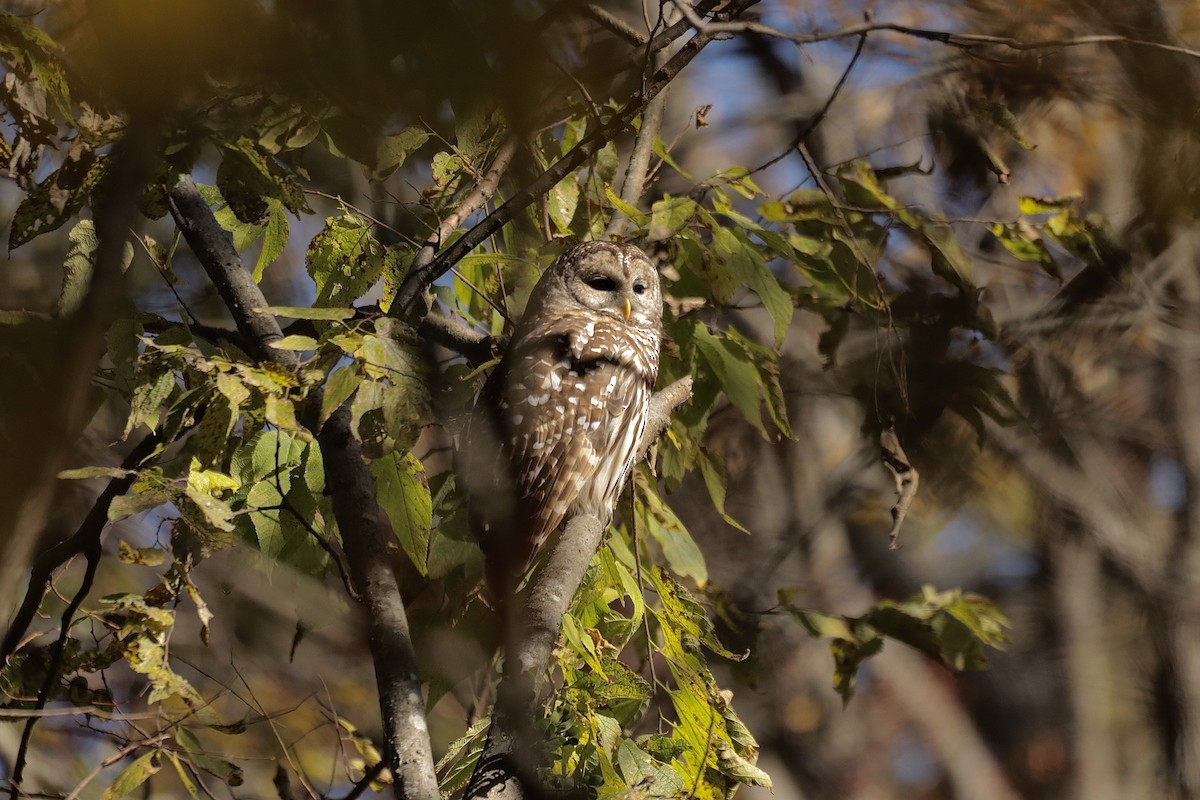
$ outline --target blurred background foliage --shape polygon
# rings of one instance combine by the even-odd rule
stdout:
[[[691,372],[698,385],[636,482],[637,549],[626,523],[599,556],[566,627],[556,669],[574,690],[557,693],[545,720],[564,775],[588,766],[607,796],[695,793],[679,775],[702,774],[711,797],[771,777],[777,798],[1193,797],[1200,789],[1200,363],[1197,216],[1200,15],[1187,1],[797,3],[763,0],[739,18],[672,82],[643,193],[621,194],[635,131],[619,132],[434,286],[434,307],[487,334],[502,334],[544,266],[571,243],[619,223],[661,261],[669,295],[664,381]],[[392,3],[74,1],[5,4],[1,216],[9,234],[9,260],[0,270],[1,610],[17,608],[33,560],[73,532],[148,424],[167,438],[117,504],[94,584],[69,636],[64,673],[30,742],[25,782],[47,796],[97,796],[120,775],[145,796],[344,796],[380,758],[381,734],[369,655],[331,557],[309,533],[329,521],[319,461],[296,411],[313,385],[348,399],[390,520],[431,700],[430,727],[447,786],[457,785],[489,701],[488,617],[471,595],[480,568],[450,471],[450,446],[478,374],[443,351],[432,355],[385,312],[419,247],[484,176],[511,139],[520,142],[495,196],[499,204],[616,116],[642,87],[655,20],[679,18],[678,5],[503,2]],[[173,228],[163,190],[178,172],[192,173],[274,306],[292,307],[288,346],[306,359],[293,375],[253,365],[240,350],[221,299]],[[27,711],[42,687],[60,618],[88,572],[79,557],[61,571],[0,675],[0,778],[11,778]],[[90,328],[82,316],[97,237],[89,222],[124,143],[141,154],[137,228],[115,296]],[[896,485],[879,458],[880,433],[892,429],[921,482],[895,550],[887,548]],[[718,752],[682,722],[697,697],[730,747]],[[1001,633],[981,594],[1008,615],[1008,643],[984,672],[962,674]],[[579,725],[616,719],[628,747],[598,728],[591,752]]]

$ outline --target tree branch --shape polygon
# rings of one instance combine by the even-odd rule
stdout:
[[[430,313],[423,319],[418,327],[418,334],[427,340],[440,345],[462,356],[471,366],[479,366],[499,356],[497,339],[478,332],[439,314]]]
[[[505,654],[505,671],[498,688],[492,724],[484,750],[465,793],[464,798],[500,798],[511,800],[538,793],[531,762],[524,752],[532,741],[533,708],[546,676],[546,670],[565,615],[596,551],[602,542],[605,526],[596,517],[581,515],[569,520],[543,568],[534,580],[522,614],[516,619],[522,626],[510,639],[515,645],[513,651]],[[647,426],[640,444],[639,453],[647,451],[669,425],[672,412],[691,397],[693,379],[689,376],[675,382],[653,395]]]
[[[98,497],[87,515],[74,534],[40,553],[34,560],[25,596],[12,621],[0,646],[0,664],[16,652],[34,619],[48,586],[54,570],[100,541],[101,535],[108,522],[108,510],[113,500],[127,491],[137,476],[132,473],[126,476],[112,479]],[[152,433],[142,439],[121,464],[122,469],[133,470],[158,446],[159,440],[156,434]]]
[[[436,800],[439,796],[424,708],[423,696],[403,602],[390,563],[389,534],[376,500],[373,482],[359,444],[350,430],[350,413],[344,406],[332,415],[318,435],[324,461],[327,485],[353,580],[358,589],[369,628],[369,642],[377,679],[383,723],[392,755],[390,764],[396,783],[397,796],[403,800]],[[269,346],[283,337],[276,318],[261,310],[268,304],[237,253],[230,234],[220,227],[189,176],[183,175],[169,193],[171,211],[184,236],[225,301],[253,356],[281,365],[295,366],[296,355]]]
[[[715,36],[701,31],[685,43],[647,82],[645,87],[634,95],[610,120],[581,141],[570,151],[469,230],[453,244],[423,266],[418,266],[415,260],[399,290],[394,303],[397,313],[413,317],[418,311],[418,300],[428,286],[511,219],[597,152],[615,136],[629,126],[634,118],[644,111],[646,105],[667,86]],[[733,18],[759,0],[733,0],[728,13]],[[676,35],[680,35],[690,27],[685,23]]]
[[[232,235],[221,227],[189,175],[180,175],[176,184],[168,193],[171,213],[183,235],[228,308],[251,356],[259,360],[292,366],[297,362],[294,354],[272,348],[270,344],[284,338],[276,318],[262,309],[268,305],[260,288],[242,262],[233,242]]]
[[[463,221],[488,202],[494,195],[500,179],[515,155],[519,142],[518,136],[512,135],[498,152],[489,170],[480,180],[472,191],[466,195],[455,210],[440,221],[438,227],[426,240],[414,258],[405,281],[391,307],[391,312],[402,315],[410,313],[409,303],[403,302],[404,286],[408,284],[408,278],[414,274],[426,270],[434,259],[437,249]],[[431,281],[418,288],[421,292],[430,285]]]
[[[636,207],[640,201],[645,188],[653,148],[661,129],[666,106],[667,92],[665,88],[648,103],[642,115],[642,122],[627,167],[621,191],[621,199],[628,205]],[[614,214],[605,232],[605,237],[622,236],[632,227],[632,221],[624,215]],[[665,49],[651,56],[653,69],[656,73],[667,61]]]
[[[1065,38],[1028,41],[1011,37],[986,34],[962,33],[921,28],[890,22],[869,21],[835,30],[805,34],[792,33],[761,23],[751,21],[737,22],[728,21],[702,22],[698,8],[691,13],[695,19],[681,21],[686,25],[694,27],[698,32],[709,36],[752,33],[788,41],[802,45],[838,40],[878,32],[889,32],[968,50],[984,47],[1003,47],[1018,51],[1026,51],[1105,44],[1118,44],[1151,49],[1200,59],[1200,51],[1183,46],[1113,34],[1099,34]]]
[[[390,566],[389,542],[394,540],[377,503],[360,444],[352,433],[350,410],[344,405],[329,418],[318,436],[324,458],[327,485],[353,581],[359,592],[366,615],[384,726],[389,745],[398,798],[438,800],[439,793],[426,718],[424,699],[406,613],[396,578]]]

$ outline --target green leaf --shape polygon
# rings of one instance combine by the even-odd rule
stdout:
[[[698,208],[696,203],[688,197],[674,198],[667,197],[654,203],[651,210],[651,217],[648,235],[651,241],[664,240],[674,236],[695,218]]]
[[[127,438],[130,433],[143,423],[155,428],[164,402],[176,386],[176,375],[169,371],[160,374],[136,387],[131,402],[131,409],[122,438]]]
[[[303,192],[293,175],[254,141],[244,137],[231,145],[227,145],[217,175],[217,188],[240,222],[250,224],[260,223],[269,213],[268,200],[275,199],[294,214],[309,210]]]
[[[968,104],[971,115],[1002,130],[1010,135],[1015,142],[1024,150],[1032,150],[1035,146],[1025,136],[1015,115],[1005,104],[989,99],[984,99],[978,96],[972,96]]]
[[[157,467],[145,470],[141,473],[127,494],[114,499],[109,508],[108,517],[110,521],[142,512],[163,504],[171,500],[171,496],[168,490],[170,485],[163,475],[161,469]]]
[[[318,341],[311,337],[303,335],[288,335],[277,341],[271,343],[271,347],[281,350],[299,352],[316,350],[319,346]]]
[[[440,188],[446,188],[463,174],[464,163],[461,157],[457,155],[441,151],[436,154],[432,160],[431,173],[435,184]]]
[[[1019,197],[1019,210],[1021,214],[1028,215],[1059,212],[1072,209],[1079,203],[1081,199],[1079,195],[1066,195],[1052,198],[1046,197],[1024,196]]]
[[[727,489],[727,478],[724,461],[720,454],[701,448],[697,462],[704,482],[714,506],[724,521],[731,526],[744,533],[749,534],[749,530],[730,516],[726,511],[725,504]]]
[[[134,548],[122,539],[119,543],[119,559],[123,563],[147,566],[159,566],[165,562],[166,553],[158,547]]]
[[[309,245],[306,257],[306,268],[316,284],[317,295],[314,306],[342,307],[358,299],[373,286],[383,270],[384,248],[370,233],[371,223],[357,215],[347,214],[342,216],[328,218],[325,225]]]
[[[411,453],[402,455],[394,452],[371,463],[371,471],[376,483],[376,494],[381,507],[388,515],[392,528],[402,547],[422,575],[427,574],[428,568],[430,530],[432,526],[432,499],[423,466]]]
[[[716,748],[718,767],[721,773],[742,784],[772,788],[772,783],[770,776],[750,761],[738,754],[734,748],[725,742],[718,742]]]
[[[480,719],[461,736],[449,745],[445,754],[435,767],[435,771],[443,775],[440,786],[443,796],[447,796],[465,787],[484,748],[487,731],[491,723],[491,716],[487,715]]]
[[[260,282],[266,268],[280,256],[285,248],[289,238],[290,229],[286,216],[286,210],[281,202],[272,198],[267,201],[269,211],[263,233],[263,242],[253,272],[253,277],[256,282]]]
[[[199,800],[199,794],[196,786],[187,773],[183,765],[176,754],[168,750],[166,754],[175,768],[178,775],[185,789],[192,798]]]
[[[726,339],[716,337],[701,324],[695,330],[694,341],[698,352],[718,378],[720,386],[732,404],[740,410],[745,418],[767,439],[767,433],[761,414],[761,400],[762,380],[752,361],[748,360],[744,351]]]
[[[92,220],[80,220],[68,235],[69,246],[63,269],[63,285],[55,311],[56,316],[65,316],[76,310],[84,298],[90,282],[94,261],[94,255],[98,242]]]
[[[969,288],[973,269],[972,263],[968,256],[963,252],[951,227],[946,223],[927,221],[921,226],[921,233],[931,249],[932,257],[932,266],[935,273],[962,288]]]
[[[987,664],[983,646],[1000,647],[1007,639],[1004,629],[1009,623],[995,606],[985,599],[955,590],[940,593],[926,585],[921,593],[903,602],[882,601],[860,617],[839,619],[796,607],[791,602],[792,591],[780,590],[778,602],[814,636],[830,638],[835,665],[834,686],[846,703],[853,697],[858,667],[866,660],[881,651],[885,637],[900,641],[940,660],[953,669],[983,669]]]
[[[76,480],[89,479],[98,477],[117,478],[125,477],[134,473],[134,471],[125,469],[108,467],[85,467],[81,468],[61,470],[57,475],[57,479],[68,480]]]
[[[392,245],[386,249],[383,262],[383,291],[380,303],[380,308],[385,314],[389,312],[393,302],[416,254],[416,250],[410,247],[401,245]]]
[[[193,733],[185,728],[176,727],[176,740],[187,752],[189,761],[195,766],[217,778],[228,787],[235,788],[244,783],[243,770],[238,766],[228,761],[207,754]]]
[[[382,137],[378,145],[374,167],[370,175],[371,179],[377,181],[385,179],[397,170],[411,154],[421,147],[431,136],[424,128],[409,127],[398,133]]]
[[[1061,274],[1043,239],[1035,227],[1026,222],[1022,221],[1013,224],[993,223],[988,226],[989,230],[1005,248],[1010,253],[1021,261],[1039,264],[1051,275],[1061,280]]]
[[[353,365],[347,365],[336,370],[330,376],[326,384],[324,393],[321,399],[320,424],[324,423],[334,411],[338,409],[355,391],[363,378],[359,369]]]
[[[80,220],[68,235],[68,253],[64,262],[62,291],[55,307],[55,315],[61,317],[68,315],[78,308],[89,288],[94,264],[95,253],[98,243],[93,222],[89,220]],[[133,245],[125,243],[122,259],[122,270],[127,270],[134,256]]]
[[[575,172],[569,175],[554,186],[547,196],[546,201],[549,216],[559,233],[566,234],[571,233],[571,223],[575,215],[580,197],[579,173]]]
[[[763,257],[744,231],[732,231],[726,228],[719,228],[714,231],[713,250],[717,258],[724,261],[735,281],[752,289],[760,298],[774,323],[774,339],[776,348],[782,345],[794,313],[794,308],[791,298],[768,268]]]
[[[611,186],[605,185],[605,195],[614,208],[618,211],[623,214],[640,227],[645,227],[649,221],[650,217],[635,207],[624,201],[612,190]]]
[[[834,688],[842,698],[844,703],[848,703],[852,698],[856,688],[856,680],[859,667],[863,661],[881,652],[884,640],[874,633],[873,629],[868,628],[858,632],[853,639],[835,639],[829,644],[834,660],[834,671],[833,684]]]
[[[683,524],[649,484],[639,482],[637,501],[638,518],[643,530],[659,543],[667,563],[676,574],[694,579],[702,588],[708,581],[707,567],[702,553]]]
[[[218,392],[228,401],[231,409],[237,410],[250,399],[251,393],[244,383],[235,375],[228,373],[218,373],[215,381]]]
[[[665,636],[676,643],[672,652],[666,653],[677,658],[698,651],[701,644],[718,655],[735,661],[744,659],[749,653],[736,654],[725,648],[717,639],[703,608],[684,587],[681,583],[657,567],[650,569],[651,580],[663,604],[659,614]]]
[[[161,769],[161,752],[153,751],[143,755],[132,762],[122,770],[114,781],[104,792],[101,796],[101,800],[118,800],[132,793]]]
[[[60,115],[69,121],[73,119],[73,112],[67,77],[61,50],[57,42],[45,32],[22,17],[8,12],[0,12],[0,54],[5,62],[19,73],[32,75],[37,85],[53,103]],[[19,105],[22,92],[10,90],[15,98],[9,101]],[[22,108],[19,113],[28,114],[32,109]],[[30,139],[29,132],[23,132]]]
[[[9,236],[9,252],[41,235],[57,229],[80,212],[93,185],[100,177],[103,165],[90,148],[80,145],[72,148],[61,166],[42,181],[30,189],[14,211]]]
[[[256,311],[262,311],[273,315],[290,319],[297,319],[331,321],[340,321],[353,318],[357,312],[352,308],[279,306],[255,308]]]

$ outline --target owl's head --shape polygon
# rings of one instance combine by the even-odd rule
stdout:
[[[574,301],[595,312],[613,317],[636,327],[654,329],[661,327],[662,301],[659,276],[656,267],[642,250],[630,244],[594,241],[578,245],[563,255],[552,265],[543,281],[552,281]]]

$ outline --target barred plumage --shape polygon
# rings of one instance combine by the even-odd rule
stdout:
[[[586,513],[608,521],[636,456],[636,447],[645,429],[649,401],[657,374],[661,329],[661,294],[656,270],[644,253],[632,245],[592,242],[577,246],[556,261],[538,284],[504,358],[492,374],[478,404],[468,444],[475,468],[487,470],[490,462],[493,474],[473,481],[472,507],[492,571],[521,572],[548,536],[573,514]],[[479,457],[490,447],[499,457]]]

